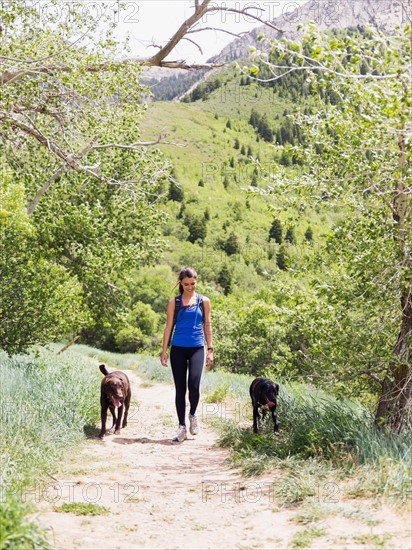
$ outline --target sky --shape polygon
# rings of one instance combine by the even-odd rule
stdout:
[[[124,9],[115,15],[118,22],[116,33],[117,38],[123,39],[128,35],[133,56],[140,56],[147,57],[152,55],[158,50],[154,47],[150,47],[150,44],[164,45],[179,27],[183,21],[193,13],[194,0],[124,0]],[[183,59],[188,62],[204,62],[212,56],[220,52],[225,46],[236,38],[226,33],[206,29],[204,32],[192,34],[190,37],[201,47],[202,53],[196,46],[185,40],[168,56],[168,60]],[[286,15],[305,3],[301,0],[288,2],[284,0],[249,1],[231,0],[221,1],[217,0],[211,4],[240,9],[249,6],[261,7],[263,11],[252,10],[251,12],[265,20],[271,20],[282,14]],[[202,27],[222,28],[234,33],[249,31],[261,24],[244,15],[232,13],[215,12],[214,14],[206,14],[201,23]]]

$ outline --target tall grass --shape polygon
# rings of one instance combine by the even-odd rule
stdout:
[[[98,398],[101,375],[94,363],[69,354],[58,356],[50,351],[40,349],[30,355],[10,356],[0,352],[1,383],[0,388],[1,420],[0,427],[1,483],[1,505],[0,519],[2,526],[0,534],[0,548],[31,548],[44,545],[44,541],[34,526],[25,521],[24,517],[27,512],[26,489],[34,484],[39,484],[48,479],[68,448],[81,440],[89,432],[93,430],[99,414]]]
[[[288,470],[281,488],[293,503],[297,494],[315,495],[315,485],[321,477],[336,476],[351,476],[356,482],[350,489],[351,494],[384,495],[398,501],[410,497],[412,486],[411,439],[407,434],[399,435],[378,431],[374,426],[372,413],[365,407],[351,400],[339,400],[325,393],[301,384],[281,384],[278,406],[278,416],[281,430],[279,438],[273,435],[273,424],[269,414],[260,434],[252,433],[252,409],[248,392],[249,383],[253,378],[245,376],[241,381],[240,376],[227,373],[211,373],[205,385],[211,393],[223,380],[228,388],[235,387],[240,410],[249,412],[243,419],[249,420],[249,426],[236,421],[220,419],[216,424],[221,433],[219,444],[231,449],[233,460],[248,475],[258,474],[272,467],[279,466]],[[233,395],[228,389],[227,398],[233,400]]]
[[[100,350],[86,345],[76,345],[71,348],[71,353],[80,357],[89,357],[101,363],[105,363],[110,369],[117,368],[121,370],[134,369],[146,379],[161,382],[173,382],[171,369],[162,367],[159,358],[142,354],[122,354]]]

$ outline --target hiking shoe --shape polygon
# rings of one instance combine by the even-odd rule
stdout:
[[[198,421],[196,416],[194,415],[190,415],[189,413],[189,421],[190,425],[189,430],[192,435],[197,435],[199,431]]]
[[[175,435],[172,440],[175,441],[181,442],[187,439],[187,435],[186,428],[185,426],[180,425]]]

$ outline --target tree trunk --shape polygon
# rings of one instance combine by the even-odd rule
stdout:
[[[412,286],[405,290],[401,300],[403,311],[401,326],[397,342],[394,349],[394,360],[389,367],[388,373],[383,382],[382,393],[379,400],[375,419],[375,423],[379,428],[385,425],[398,434],[404,428],[412,428],[412,386],[411,357],[412,321]]]
[[[398,339],[393,351],[394,357],[389,366],[387,374],[384,380],[375,418],[375,425],[380,427],[386,425],[398,433],[404,428],[412,428],[412,382],[411,359],[412,325],[412,281],[408,279],[403,290],[401,298],[402,317]],[[405,183],[407,171],[407,155],[404,131],[398,133],[399,161],[401,173],[394,196],[392,213],[398,229],[394,237],[399,246],[404,259],[404,265],[411,270],[412,264],[409,251],[406,244],[410,235],[410,228],[405,222],[408,210],[408,191]]]

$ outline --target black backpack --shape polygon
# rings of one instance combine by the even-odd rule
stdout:
[[[175,327],[178,314],[181,308],[180,309],[181,299],[181,295],[179,295],[175,297],[175,303],[174,312],[173,323],[172,328],[170,334],[169,341],[168,345],[170,346],[173,334]],[[199,304],[198,304],[202,312],[203,318],[203,323],[205,322],[204,313],[204,308],[203,295],[198,294]]]

